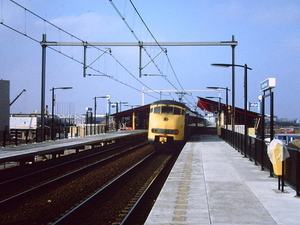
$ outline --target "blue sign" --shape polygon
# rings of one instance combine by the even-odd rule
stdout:
[[[265,91],[271,89],[275,87],[276,82],[275,78],[269,78],[265,80],[260,83],[260,89],[261,91]]]

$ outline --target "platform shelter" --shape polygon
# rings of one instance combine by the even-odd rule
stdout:
[[[149,114],[150,108],[150,104],[149,104],[134,108],[113,114],[111,114],[115,119],[115,121],[118,127],[118,129],[125,130],[145,129],[148,129]]]

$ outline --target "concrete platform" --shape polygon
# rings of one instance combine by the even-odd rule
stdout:
[[[125,130],[123,131],[114,132],[108,133],[88,136],[80,138],[63,139],[54,141],[39,142],[34,144],[22,145],[11,147],[0,148],[0,163],[11,161],[16,161],[21,160],[24,158],[33,157],[39,154],[50,154],[56,152],[65,150],[70,149],[84,148],[85,145],[96,145],[103,142],[108,141],[127,136],[134,134],[142,133],[146,133],[148,130]]]
[[[216,135],[196,135],[191,138],[182,151],[161,192],[145,224],[149,225],[154,224],[191,224],[195,225],[204,224],[273,224],[288,225],[300,223],[300,198],[295,198],[296,191],[289,187],[285,187],[285,193],[276,192],[278,183],[277,178],[269,178],[269,172],[263,171],[247,158],[243,158],[241,154]]]

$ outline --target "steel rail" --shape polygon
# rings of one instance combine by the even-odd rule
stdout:
[[[78,210],[94,198],[105,190],[109,189],[110,187],[111,186],[117,182],[122,178],[130,173],[153,155],[157,152],[152,152],[145,157],[134,165],[132,166],[121,174],[106,185],[97,191],[72,209],[62,216],[62,217],[55,221],[50,224],[54,224],[52,225],[58,224],[62,222],[72,215]]]
[[[39,174],[39,173],[47,171],[51,169],[58,168],[56,167],[67,165],[80,160],[94,156],[111,151],[120,147],[124,147],[125,145],[126,144],[119,146],[117,146],[113,147],[100,152],[93,153],[82,157],[78,158],[65,162],[52,166],[42,169],[41,170],[26,174],[12,179],[1,182],[0,181],[0,185],[6,184],[10,182],[16,181],[20,179],[21,179],[34,175]]]
[[[7,203],[7,202],[15,199],[29,193],[37,190],[45,186],[53,183],[59,181],[64,178],[74,174],[80,172],[93,166],[104,162],[113,158],[118,157],[126,152],[128,152],[126,151],[124,152],[118,153],[101,160],[88,165],[79,169],[75,170],[71,172],[58,177],[54,179],[44,183],[40,185],[27,190],[10,197],[0,201],[0,204]],[[128,149],[128,151],[134,150],[132,149],[137,148],[137,146],[136,146],[133,148]]]
[[[120,225],[124,225],[130,218],[134,212],[134,211],[138,206],[144,197],[145,195],[153,185],[158,177],[165,167],[166,165],[169,161],[172,156],[168,156],[170,157],[167,157],[163,164],[155,171],[155,175],[149,179],[148,183],[146,187],[142,187],[142,192],[132,207],[120,223]]]

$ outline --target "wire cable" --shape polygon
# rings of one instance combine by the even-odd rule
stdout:
[[[127,27],[134,36],[136,40],[137,40],[139,44],[140,42],[140,47],[142,47],[145,52],[150,59],[151,61],[157,69],[159,71],[160,75],[163,75],[162,71],[160,70],[158,66],[152,58],[151,56],[146,49],[146,48],[143,47],[142,43],[143,43],[137,36],[134,31],[127,22],[124,16],[122,16],[121,12],[119,10],[115,4],[114,4],[112,0],[109,0],[111,4],[117,13],[123,21]]]
[[[75,36],[63,29],[43,18],[37,14],[26,8],[13,0],[9,0],[13,3],[19,7],[25,10],[25,19],[26,17],[26,12],[28,12],[36,17],[40,19],[45,23],[47,23],[60,31],[65,33],[73,38],[74,38],[82,42],[85,42],[79,38]],[[40,43],[42,43],[40,41],[32,37],[26,33],[26,26],[25,28],[25,32],[22,32],[8,25],[3,22],[2,13],[1,16],[1,20],[0,24],[30,39],[35,42]],[[131,88],[140,92],[143,92],[137,88],[134,87],[108,75],[90,66],[86,67],[102,75],[104,75],[111,79],[116,81]],[[136,78],[125,66],[110,53],[109,55],[131,76],[135,79],[141,84],[152,90],[151,88],[150,88],[145,84]],[[48,48],[74,61],[83,65],[85,64],[79,60],[75,59],[74,57],[62,52],[61,51],[54,48],[55,47],[48,46]],[[108,55],[107,50],[103,50],[86,42],[88,46],[92,47],[99,50],[103,52],[103,54],[107,53]],[[147,93],[144,93],[154,98],[159,99]],[[3,3],[1,9],[3,10]],[[25,27],[26,25],[26,20],[25,22]]]
[[[153,39],[159,47],[165,54],[168,60],[170,66],[176,79],[178,83],[181,88],[181,90],[185,90],[184,89],[181,84],[174,69],[170,60],[168,56],[167,52],[159,43],[149,28],[140,14],[132,1],[133,0],[130,0],[130,2],[132,6],[142,22],[149,33]],[[164,77],[176,90],[178,90],[169,80]]]

